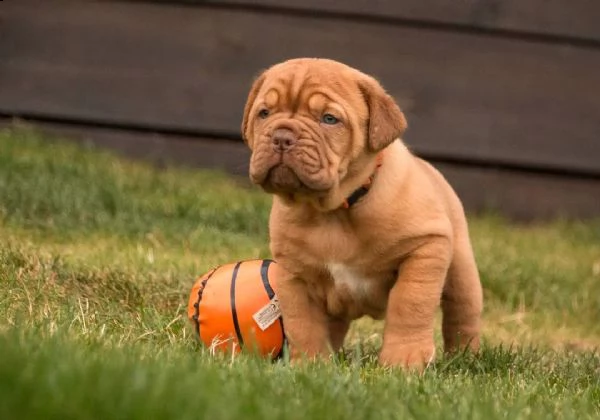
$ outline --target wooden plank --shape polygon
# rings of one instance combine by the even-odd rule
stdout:
[[[527,222],[563,218],[575,220],[580,219],[597,219],[600,215],[600,182],[592,179],[532,173],[525,171],[511,170],[443,163],[432,161],[435,166],[442,172],[462,200],[466,210],[473,214],[492,212],[503,215],[514,220]]]
[[[132,130],[92,127],[83,125],[0,118],[0,128],[33,128],[53,137],[108,149],[126,157],[146,161],[160,167],[176,165],[221,171],[237,177],[248,179],[248,170],[250,153],[248,148],[242,143],[234,139],[227,140],[214,138],[141,132]]]
[[[461,198],[467,211],[472,215],[492,211],[518,221],[550,220],[559,217],[578,219],[600,218],[600,182],[594,180],[536,174],[519,171],[443,163],[431,161],[444,174]],[[61,124],[33,123],[26,124],[68,140],[86,143],[113,150],[127,157],[145,160],[157,165],[174,164],[227,171],[249,185],[247,173],[249,153],[245,145],[238,142],[173,135],[146,134],[125,130],[103,129]],[[0,119],[0,128],[15,126],[12,121]]]
[[[344,61],[378,77],[407,113],[409,128],[405,139],[416,151],[425,156],[600,174],[600,149],[597,142],[600,131],[600,53],[590,49],[423,30],[386,25],[225,10],[126,3],[52,1],[22,0],[3,4],[0,40],[0,113],[86,121],[200,134],[220,134],[238,137],[243,103],[252,78],[262,69],[275,62],[295,56],[324,56]]]
[[[600,42],[600,2],[596,0],[574,0],[567,2],[563,0],[433,0],[426,1],[418,0],[391,1],[387,0],[356,0],[334,1],[308,0],[183,0],[187,3],[200,4],[230,4],[251,7],[265,7],[313,12],[316,17],[320,13],[326,12],[352,16],[404,20],[435,24],[458,25],[471,28],[543,35],[553,37],[569,37]],[[172,0],[157,0],[161,2],[172,2]]]

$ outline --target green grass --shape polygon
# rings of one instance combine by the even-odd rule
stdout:
[[[0,419],[93,419],[206,418],[217,419],[434,418],[598,418],[600,414],[600,357],[594,350],[600,342],[600,222],[566,222],[519,226],[494,216],[470,217],[471,232],[485,290],[486,303],[483,352],[477,357],[462,355],[450,360],[442,358],[420,377],[378,367],[375,361],[381,323],[362,319],[352,329],[343,354],[328,363],[290,367],[284,359],[273,363],[247,356],[215,357],[199,345],[185,318],[186,299],[194,278],[215,265],[240,259],[269,256],[267,241],[268,197],[222,174],[178,168],[157,169],[100,152],[50,140],[27,128],[0,130]]]

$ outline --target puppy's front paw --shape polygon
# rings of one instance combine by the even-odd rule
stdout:
[[[324,350],[302,350],[298,348],[293,346],[289,346],[289,359],[292,366],[296,365],[300,365],[308,363],[316,363],[320,362],[325,361],[331,356],[331,353]]]
[[[419,342],[398,344],[388,344],[383,346],[379,356],[379,363],[384,366],[395,367],[399,367],[408,370],[422,371],[435,359],[435,346],[432,340],[427,340]]]

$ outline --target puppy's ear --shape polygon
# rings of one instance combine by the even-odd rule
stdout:
[[[370,151],[377,152],[386,147],[403,134],[407,127],[406,119],[394,99],[388,94],[385,91],[378,81],[370,77],[367,77],[359,81],[359,87],[365,99],[369,109],[368,132],[368,139],[367,144]]]
[[[244,109],[243,118],[241,127],[241,131],[242,137],[245,143],[248,144],[248,124],[250,117],[250,111],[259,91],[263,84],[265,79],[265,74],[264,72],[254,81],[249,93],[247,99]]]

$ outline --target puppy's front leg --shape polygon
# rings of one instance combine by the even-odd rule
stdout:
[[[278,275],[278,288],[277,292],[283,319],[285,332],[289,346],[291,360],[298,360],[304,358],[313,359],[317,357],[325,357],[331,353],[331,346],[329,340],[329,322],[324,305],[319,305],[310,297],[307,284],[303,281],[287,273]]]
[[[434,358],[435,350],[433,338],[433,328],[435,312],[439,305],[443,286],[450,262],[451,246],[449,240],[439,237],[422,246],[407,257],[401,266],[397,280],[390,292],[387,306],[382,349],[380,353],[379,360],[383,365],[422,369]]]

